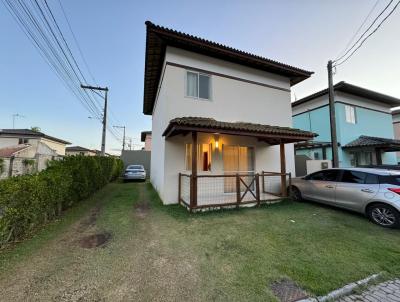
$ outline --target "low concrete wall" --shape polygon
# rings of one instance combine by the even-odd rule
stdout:
[[[124,168],[129,165],[134,164],[136,164],[143,165],[146,171],[148,177],[149,175],[150,177],[150,171],[151,171],[150,167],[151,161],[151,153],[150,151],[140,150],[124,150],[126,151],[122,151],[121,158],[124,164]]]

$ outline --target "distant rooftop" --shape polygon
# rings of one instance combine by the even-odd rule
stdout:
[[[70,142],[51,136],[45,134],[39,131],[35,131],[30,129],[0,129],[0,137],[3,136],[15,136],[27,138],[32,137],[45,138],[49,140],[50,140],[64,144],[71,144]]]
[[[66,147],[66,151],[79,152],[97,152],[97,150],[92,150],[84,147],[78,146],[68,146],[70,147]]]
[[[386,104],[392,107],[400,106],[400,99],[361,87],[344,82],[346,81],[341,81],[334,85],[334,90],[339,91],[373,100],[379,102]],[[323,95],[328,94],[328,87],[327,89],[322,90],[303,98],[296,101],[292,103],[292,107],[295,107],[305,103]]]
[[[0,158],[3,157],[11,157],[20,152],[26,149],[31,147],[31,145],[27,144],[19,144],[21,145],[12,146],[8,147],[0,148]]]
[[[141,134],[141,142],[144,142],[146,138],[147,135],[151,135],[152,133],[152,131],[142,131]]]
[[[166,46],[171,46],[223,60],[261,70],[281,75],[289,78],[292,86],[310,77],[313,72],[302,69],[279,62],[263,57],[246,52],[182,32],[156,25],[149,21],[146,21],[147,30],[146,43],[145,68],[143,114],[152,114],[152,113],[165,56]]]

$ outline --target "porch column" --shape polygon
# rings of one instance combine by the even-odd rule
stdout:
[[[190,207],[192,208],[197,206],[197,132],[193,131],[192,134],[192,165],[191,188],[190,203]]]
[[[280,157],[281,175],[281,192],[283,197],[285,197],[287,196],[286,183],[286,164],[285,149],[285,145],[282,143],[280,143]]]

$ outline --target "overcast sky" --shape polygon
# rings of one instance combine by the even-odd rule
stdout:
[[[311,78],[293,87],[292,91],[300,98],[327,86],[326,64],[329,59],[334,59],[345,47],[374,5],[377,0],[333,0],[219,1],[192,1],[74,0],[62,0],[75,34],[97,83],[110,88],[109,99],[113,120],[109,123],[126,125],[128,134],[138,144],[141,130],[151,130],[151,117],[142,115],[143,80],[146,20],[269,58],[316,72]],[[98,121],[88,118],[89,114],[78,101],[64,86],[43,60],[31,43],[22,32],[4,6],[0,4],[0,128],[12,128],[12,114],[18,113],[27,117],[16,119],[16,128],[27,128],[38,125],[45,133],[70,141],[75,145],[100,149],[101,125]],[[367,41],[352,59],[338,68],[334,78],[334,83],[342,80],[400,98],[400,9],[398,9],[372,38]],[[51,7],[83,71],[87,73],[61,12],[58,0],[47,0]],[[120,143],[108,134],[107,151],[121,149]],[[378,14],[389,1],[380,0],[367,24]]]

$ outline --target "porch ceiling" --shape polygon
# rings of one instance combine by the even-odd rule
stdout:
[[[361,149],[370,147],[380,149],[383,151],[389,152],[400,151],[400,140],[392,139],[377,137],[365,136],[363,135],[342,147],[344,149]]]
[[[190,117],[183,117],[172,119],[163,134],[166,138],[182,134],[185,135],[191,132],[216,133],[221,134],[254,137],[271,145],[276,145],[282,143],[291,143],[310,140],[317,136],[318,134],[293,128],[241,122],[228,122],[218,121],[212,118]]]

